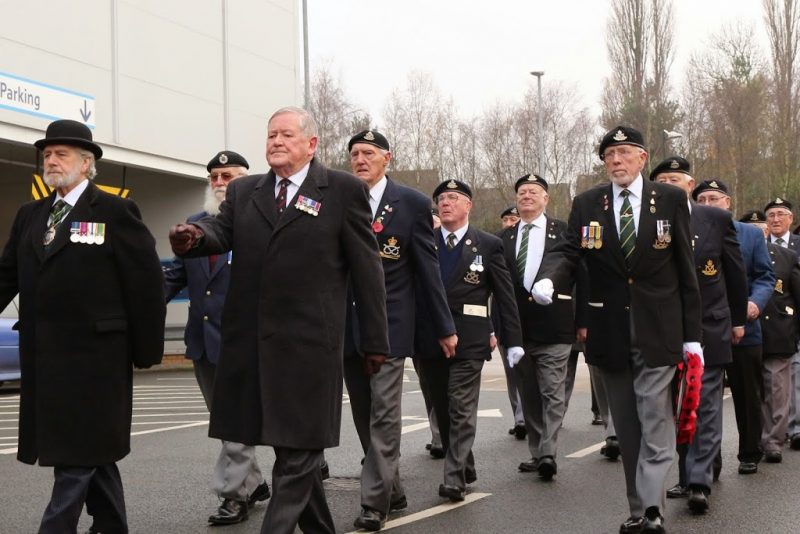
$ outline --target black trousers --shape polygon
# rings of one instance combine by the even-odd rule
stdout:
[[[733,361],[725,367],[733,399],[739,436],[738,458],[740,462],[759,462],[762,456],[761,444],[762,420],[761,408],[762,400],[762,348],[760,344],[751,346],[733,346]]]
[[[39,531],[40,534],[60,534],[76,532],[79,519],[85,503],[88,512],[93,518],[93,528],[103,533],[116,534],[127,534],[128,530],[121,476],[115,463],[93,467],[72,467],[58,466],[54,467],[54,483],[51,499],[43,515]]]
[[[323,450],[308,450],[274,447],[276,457],[273,469],[273,485],[272,494],[261,529],[261,534],[293,534],[298,526],[305,534],[335,534],[335,526],[326,500],[320,468],[323,457]]]

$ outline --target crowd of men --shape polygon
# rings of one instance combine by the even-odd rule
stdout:
[[[686,498],[691,512],[704,514],[721,467],[722,393],[726,378],[733,396],[739,437],[738,473],[755,474],[761,461],[781,463],[785,441],[800,450],[800,355],[797,350],[800,295],[800,239],[792,233],[792,205],[780,197],[734,221],[730,192],[721,179],[696,182],[687,159],[670,156],[643,177],[648,156],[641,133],[623,125],[606,132],[597,151],[610,181],[576,196],[567,222],[548,216],[548,181],[531,173],[515,180],[516,205],[502,212],[503,230],[495,236],[469,225],[474,193],[468,184],[448,178],[425,196],[386,175],[392,156],[389,140],[375,129],[358,132],[348,143],[352,174],[330,169],[316,158],[317,132],[314,120],[304,109],[289,107],[276,111],[268,121],[267,174],[248,175],[249,163],[235,151],[220,151],[207,165],[209,185],[202,211],[169,230],[175,262],[162,273],[151,237],[134,203],[102,192],[91,183],[101,151],[87,127],[73,121],[54,121],[36,146],[44,153],[44,179],[54,194],[21,207],[0,260],[0,309],[19,293],[22,378],[18,459],[54,467],[53,493],[38,530],[44,533],[74,532],[84,506],[93,519],[90,533],[128,533],[121,477],[115,463],[130,452],[132,369],[157,364],[162,356],[165,304],[186,286],[191,304],[186,333],[187,353],[210,414],[209,436],[222,440],[211,486],[222,502],[207,521],[220,525],[242,522],[256,502],[269,500],[261,533],[335,532],[323,485],[328,472],[323,449],[338,446],[344,384],[363,453],[360,510],[355,513],[354,527],[378,532],[391,514],[409,507],[402,484],[400,454],[403,369],[412,357],[431,419],[431,455],[443,459],[440,497],[461,502],[478,476],[474,448],[482,366],[499,349],[507,375],[515,438],[527,440],[529,454],[517,468],[551,482],[558,473],[558,436],[572,389],[579,351],[590,367],[596,423],[605,425],[603,456],[622,459],[630,516],[619,526],[620,533],[664,533],[665,498]],[[676,432],[685,373],[699,361],[703,368],[692,438]],[[271,490],[255,459],[258,444],[275,448]],[[668,489],[668,473],[678,457],[680,479]]]

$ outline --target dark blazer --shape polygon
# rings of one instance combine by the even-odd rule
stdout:
[[[488,315],[490,295],[497,304],[501,315],[502,330],[499,335],[506,347],[522,346],[522,337],[512,282],[503,254],[502,243],[498,237],[476,229],[470,226],[462,239],[462,252],[449,278],[444,283],[449,307],[456,329],[458,340],[455,357],[463,359],[491,359],[489,336],[493,329]],[[425,358],[444,358],[429,319],[430,314],[423,302],[418,308],[418,356]],[[484,271],[479,273],[469,270],[478,255],[482,257]],[[440,231],[437,231],[437,247],[441,250],[445,245]]]
[[[521,221],[502,232],[501,237],[506,262],[514,284],[515,295],[521,323],[524,342],[548,344],[572,344],[575,340],[574,309],[573,294],[574,280],[567,278],[557,280],[558,286],[554,287],[553,303],[548,306],[542,306],[534,301],[529,288],[524,287],[522,278],[516,270],[516,244],[519,225],[525,223]],[[565,222],[546,216],[547,220],[543,259],[550,253],[555,245],[563,239],[567,226]]]
[[[185,259],[176,257],[171,264],[164,270],[166,301],[170,301],[185,287],[187,286],[190,300],[188,318],[184,334],[187,358],[195,361],[205,358],[214,365],[218,363],[220,349],[222,312],[230,278],[229,260],[232,261],[232,255],[222,254],[216,262],[213,271],[209,269],[208,257],[190,258]],[[187,222],[193,223],[209,215],[206,211],[188,217]]]
[[[314,159],[295,199],[288,200],[286,210],[279,219],[275,199],[275,173],[242,177],[230,183],[219,216],[194,223],[206,233],[201,245],[190,253],[196,257],[232,250],[231,278],[222,318],[222,347],[216,373],[209,433],[211,437],[248,444],[315,450],[339,445],[342,389],[342,361],[346,308],[347,281],[350,276],[361,328],[361,346],[365,353],[389,354],[384,281],[376,242],[370,223],[367,186],[351,174],[328,169]],[[299,195],[320,203],[317,217],[296,208]]]
[[[796,351],[798,336],[798,316],[800,304],[800,265],[795,254],[790,250],[780,246],[767,243],[776,280],[773,295],[761,314],[761,321],[763,341],[763,357],[769,357],[790,358]]]
[[[163,355],[165,305],[161,270],[154,239],[141,220],[139,210],[132,201],[102,192],[91,182],[59,227],[47,253],[42,242],[55,194],[22,206],[15,217],[9,240],[0,259],[0,308],[4,308],[19,291],[20,309],[20,343],[21,385],[18,458],[23,462],[44,465],[93,466],[115,462],[129,453],[132,404],[132,365],[145,368],[160,362]],[[74,243],[69,240],[71,222],[105,222],[105,241],[102,245]]]
[[[610,370],[621,369],[628,365],[630,350],[630,324],[632,315],[638,346],[647,364],[651,367],[673,365],[682,360],[682,343],[688,341],[701,341],[700,296],[690,240],[688,207],[685,192],[673,186],[643,180],[642,203],[635,246],[629,271],[625,263],[615,222],[612,184],[596,187],[577,196],[573,201],[566,236],[544,259],[539,271],[539,278],[551,278],[557,288],[562,278],[571,278],[581,259],[585,258],[589,278],[587,362]],[[603,229],[603,243],[600,249],[581,248],[581,229],[596,221]],[[655,248],[657,220],[667,220],[671,228],[671,241],[663,248]]]
[[[415,293],[426,300],[430,320],[437,338],[441,338],[454,334],[456,330],[448,308],[447,301],[440,275],[429,198],[412,189],[396,183],[387,176],[387,184],[375,217],[381,220],[382,228],[376,235],[379,253],[382,259],[386,290],[390,353],[394,357],[413,356],[415,329]],[[359,338],[359,325],[352,300],[348,313],[348,325],[345,346],[345,357],[361,353],[355,346],[354,340]],[[415,282],[419,290],[415,292]]]
[[[723,365],[732,362],[731,339],[731,326],[744,326],[746,322],[748,293],[747,276],[731,214],[726,210],[692,203],[690,227],[694,251],[695,269],[701,294],[702,308],[704,360],[706,366]]]
[[[748,300],[754,302],[762,313],[772,295],[775,282],[775,277],[767,247],[762,230],[749,224],[734,221],[741,252],[747,272],[749,293]],[[762,344],[761,321],[757,320],[747,321],[745,325],[745,335],[737,346],[750,346]]]
[[[790,233],[789,240],[786,248],[787,248],[795,253],[796,257],[800,260],[800,236],[795,235]],[[768,242],[772,243],[773,238],[771,235],[768,239]]]

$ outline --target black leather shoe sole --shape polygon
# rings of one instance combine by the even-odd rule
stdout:
[[[538,460],[532,459],[533,460],[526,461],[519,464],[518,469],[521,472],[526,472],[524,473],[533,472],[538,472]]]
[[[758,467],[756,463],[752,462],[740,462],[738,469],[738,473],[744,475],[757,473]]]
[[[252,507],[258,502],[264,501],[270,498],[271,494],[267,481],[263,483],[256,487],[252,494],[248,497],[248,507]]]
[[[447,486],[442,483],[439,487],[439,496],[447,498],[452,501],[464,501],[466,493],[466,491],[462,489],[452,486]]]
[[[390,510],[389,508],[390,513],[394,512],[398,512],[404,510],[408,508],[408,504],[406,496],[402,494],[402,496],[396,499],[393,498],[390,504]]]
[[[557,472],[557,466],[555,461],[552,458],[546,457],[539,460],[538,466],[537,470],[540,477],[545,481],[551,481]]]
[[[227,525],[240,523],[248,519],[248,516],[246,503],[242,502],[241,507],[239,511],[228,509],[230,508],[220,507],[217,514],[209,516],[208,522],[215,525]]]
[[[354,522],[354,526],[359,529],[370,531],[378,531],[382,529],[386,521],[380,519],[371,517],[359,516]]]

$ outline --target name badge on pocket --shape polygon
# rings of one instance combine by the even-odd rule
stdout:
[[[475,305],[465,304],[463,310],[464,315],[476,316],[479,317],[487,317],[487,307],[482,305]]]

